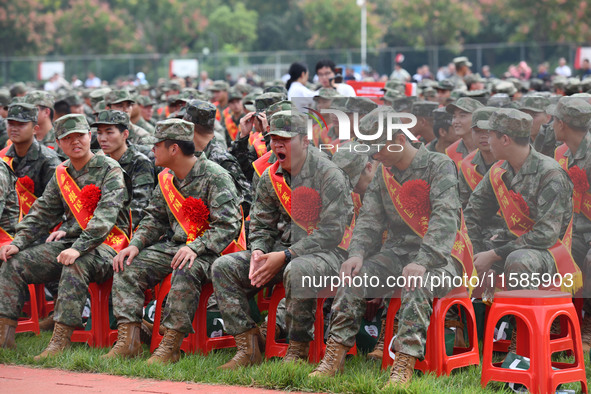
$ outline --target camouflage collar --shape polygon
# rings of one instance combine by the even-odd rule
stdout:
[[[530,152],[526,160],[517,174],[507,160],[502,164],[502,168],[507,170],[514,175],[514,176],[509,187],[512,190],[514,185],[520,182],[523,175],[537,174],[540,161],[540,156],[530,144]]]
[[[34,161],[38,159],[41,148],[39,147],[41,146],[39,142],[34,138],[33,137],[33,142],[29,149],[24,157],[29,161]],[[11,157],[17,157],[17,156],[14,145],[11,145],[6,154],[6,156]]]
[[[100,168],[104,167],[104,164],[107,159],[107,156],[103,154],[95,154],[89,161],[81,170],[77,171],[75,169],[71,164],[70,158],[63,162],[64,166],[70,169],[70,171],[75,171],[80,174],[84,173],[89,172],[89,168]]]
[[[587,132],[573,157],[571,152],[568,148],[564,155],[569,158],[572,156],[572,159],[569,163],[569,168],[573,162],[577,160],[584,159],[588,152],[590,146],[591,148],[591,133]]]
[[[133,158],[136,154],[135,148],[131,145],[127,144],[127,150],[126,150],[118,161],[120,165],[124,164],[128,164],[132,162]]]
[[[480,150],[478,150],[474,157],[471,161],[471,163],[475,165],[477,169],[485,171],[480,174],[484,175],[489,169],[493,165],[489,166],[485,163],[484,159]]]
[[[403,170],[400,170],[394,166],[391,167],[390,170],[397,180],[401,183],[405,182],[409,178],[417,171],[415,170],[426,168],[429,164],[429,152],[423,143],[418,147],[418,151],[407,169]]]

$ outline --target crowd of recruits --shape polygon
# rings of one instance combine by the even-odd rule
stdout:
[[[295,112],[280,90],[259,95],[252,111],[232,118],[237,130],[225,126],[216,134],[216,117],[225,110],[187,94],[184,107],[173,107],[168,119],[157,123],[153,134],[130,123],[130,104],[135,101],[128,91],[106,92],[105,110],[94,113],[91,125],[83,114],[63,115],[43,135],[41,130],[54,111],[49,93],[35,91],[7,107],[9,146],[1,152],[5,163],[1,167],[2,237],[0,280],[0,346],[15,347],[14,328],[26,297],[27,283],[59,282],[52,340],[38,359],[61,353],[69,344],[72,331],[81,324],[88,283],[113,278],[113,309],[118,322],[119,340],[105,357],[141,355],[140,334],[144,293],[172,272],[172,288],[163,315],[164,338],[148,363],[178,361],[182,339],[190,332],[202,283],[211,279],[227,332],[236,337],[237,355],[219,368],[228,369],[261,363],[265,332],[248,315],[248,299],[264,286],[283,281],[286,291],[284,329],[291,341],[284,362],[306,360],[313,327],[315,302],[296,285],[303,275],[334,275],[455,276],[479,272],[572,274],[571,292],[582,288],[590,237],[586,191],[574,199],[569,169],[589,170],[588,129],[591,112],[588,94],[562,98],[530,93],[518,101],[492,96],[486,106],[475,98],[463,97],[445,106],[398,96],[399,84],[388,84],[382,107],[364,98],[343,98],[324,88],[316,99],[318,104],[362,115],[359,132],[373,135],[384,111],[410,109],[419,119],[413,131],[426,144],[414,144],[400,131],[392,141],[379,140],[386,148],[358,156],[346,148],[364,141],[337,141],[338,124],[314,132],[314,141],[330,142],[339,147],[324,155],[306,138],[306,117]],[[410,381],[415,360],[422,358],[433,297],[445,295],[450,288],[402,288],[397,335],[391,349],[396,355],[390,378],[392,385]],[[333,304],[326,355],[310,376],[331,376],[340,371],[360,325],[371,289],[341,288]],[[313,230],[293,219],[287,201],[299,186],[318,191],[322,207]],[[415,223],[407,215],[409,208],[395,198],[413,179],[427,182],[429,213]],[[199,237],[181,208],[189,197],[201,199],[209,209],[208,229]],[[458,231],[462,229],[463,219],[474,248],[473,262],[452,257]],[[250,213],[248,250],[221,256],[227,246],[240,238],[242,218]],[[101,195],[92,215],[88,216],[82,188],[95,184]],[[541,134],[544,148],[560,146],[553,160],[531,148]],[[248,203],[240,181],[249,170],[253,175],[252,204]],[[588,348],[591,331],[588,317],[583,320],[583,341]],[[217,136],[230,138],[229,155],[225,144],[214,150]],[[573,258],[557,265],[554,253],[572,254]],[[508,201],[498,194],[501,189],[521,197]],[[385,150],[390,143],[404,146],[401,152]],[[514,221],[532,223],[518,232]],[[103,152],[93,153],[94,138]],[[372,354],[383,352],[383,341]],[[225,160],[234,164],[229,172]],[[47,234],[61,222],[59,230]],[[63,164],[58,153],[68,158]],[[520,282],[518,288],[532,287]]]

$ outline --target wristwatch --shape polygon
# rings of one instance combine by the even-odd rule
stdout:
[[[289,263],[292,259],[292,255],[289,249],[285,249],[284,251],[285,257],[285,264]]]

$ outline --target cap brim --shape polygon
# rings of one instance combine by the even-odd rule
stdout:
[[[292,138],[296,137],[299,133],[285,131],[279,130],[275,130],[273,131],[269,131],[267,134],[271,136],[272,135],[285,138]]]
[[[246,104],[245,106],[244,104],[245,109],[249,112],[255,112],[256,110],[255,106],[253,105]]]
[[[24,120],[20,118],[11,117],[7,117],[6,120],[16,121],[19,122],[23,123],[36,122],[33,120]]]
[[[493,128],[490,122],[490,121],[483,120],[476,122],[476,126],[481,129],[486,130],[495,130],[495,128]]]
[[[90,129],[86,130],[81,129],[77,129],[75,130],[71,130],[62,135],[56,138],[59,140],[60,140],[71,134],[76,133],[82,134],[89,133],[90,131]]]

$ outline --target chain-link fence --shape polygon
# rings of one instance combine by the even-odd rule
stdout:
[[[234,79],[250,70],[258,74],[265,80],[277,79],[286,73],[292,62],[299,61],[307,64],[313,73],[314,64],[322,58],[331,58],[336,64],[357,65],[361,63],[360,49],[345,49],[341,50],[314,50],[298,51],[227,53],[173,55],[155,54],[79,55],[36,57],[0,57],[0,84],[5,85],[19,81],[37,81],[39,63],[43,61],[63,61],[65,65],[65,78],[70,80],[73,74],[83,81],[90,70],[99,77],[112,83],[120,79],[126,79],[141,71],[145,73],[148,81],[153,83],[162,77],[168,77],[170,60],[175,59],[198,59],[200,70],[206,70],[212,79],[225,79],[229,73]],[[493,74],[500,76],[506,71],[509,65],[525,60],[535,72],[538,64],[544,61],[549,61],[552,71],[560,57],[565,57],[572,66],[577,44],[569,43],[518,43],[513,44],[501,43],[497,44],[476,44],[466,45],[460,54],[447,48],[437,46],[418,49],[407,47],[393,47],[371,50],[367,54],[367,65],[381,75],[389,75],[393,69],[395,55],[402,52],[405,56],[403,67],[413,75],[418,66],[430,65],[431,72],[435,74],[438,68],[447,64],[456,56],[467,56],[473,63],[473,71],[480,71],[483,65],[489,65]]]

